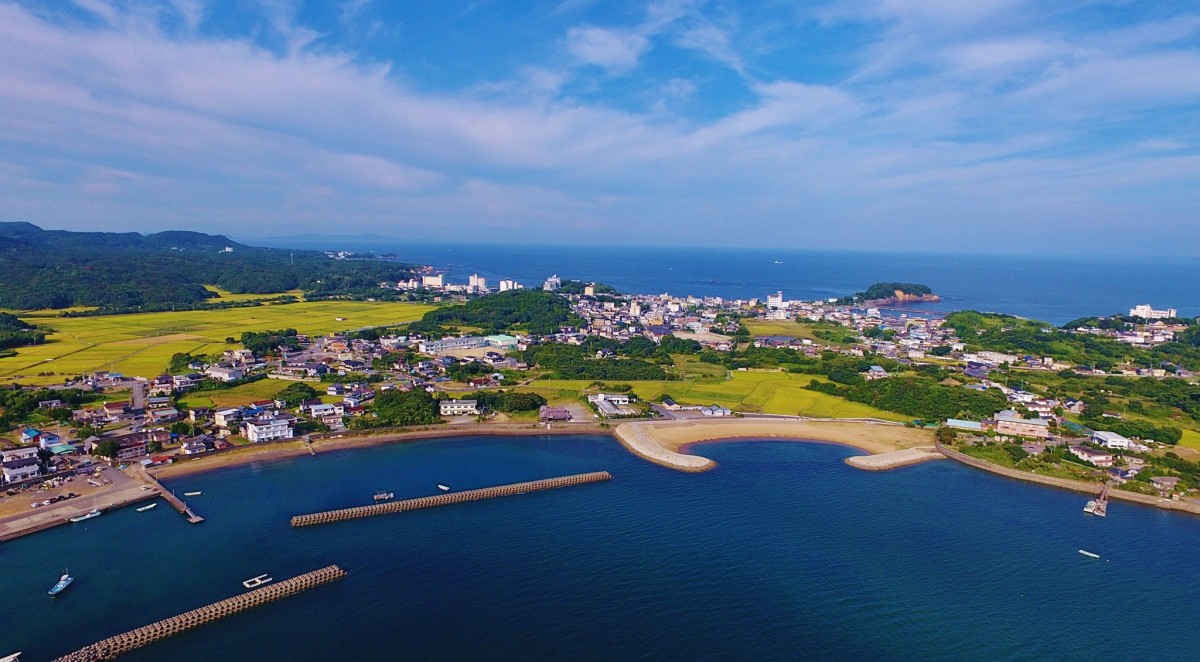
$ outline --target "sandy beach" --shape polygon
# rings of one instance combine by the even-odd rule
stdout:
[[[636,422],[621,424],[615,429],[615,436],[630,451],[650,461],[679,470],[693,472],[710,470],[716,466],[715,462],[689,452],[691,447],[699,443],[737,439],[779,439],[840,444],[860,449],[877,456],[875,460],[859,468],[877,470],[903,466],[927,459],[936,459],[939,454],[913,450],[934,447],[934,438],[930,431],[881,422],[819,420],[783,418],[729,418]]]

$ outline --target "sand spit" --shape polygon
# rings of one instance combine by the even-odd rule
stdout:
[[[921,451],[891,455],[896,452],[922,447],[931,447],[933,438],[930,432],[884,421],[858,420],[853,421],[775,417],[762,418],[701,419],[624,423],[613,430],[617,439],[631,452],[649,461],[674,469],[691,472],[708,471],[717,465],[708,458],[685,453],[692,444],[735,439],[759,440],[764,439],[784,439],[841,444],[865,450],[875,456],[886,456],[865,465],[850,463],[860,468],[875,470],[894,468],[936,458],[938,454]]]

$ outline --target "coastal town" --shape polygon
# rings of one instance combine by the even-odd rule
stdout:
[[[439,300],[444,311],[538,296],[538,305],[560,305],[562,316],[535,332],[527,317],[505,325],[467,323],[494,333],[455,332],[444,324],[417,323],[355,329],[312,336],[291,329],[250,334],[218,355],[176,355],[161,374],[131,375],[101,370],[45,386],[8,386],[9,402],[26,396],[11,437],[0,438],[4,495],[0,500],[0,518],[17,536],[35,512],[38,529],[55,510],[65,522],[99,494],[127,487],[111,478],[132,471],[157,493],[163,492],[145,471],[272,444],[314,443],[425,427],[434,435],[457,429],[481,432],[515,426],[531,431],[595,430],[630,422],[744,420],[803,421],[813,416],[669,392],[682,366],[709,367],[717,382],[760,373],[813,373],[812,390],[850,400],[913,375],[928,376],[937,392],[976,400],[935,418],[893,416],[872,423],[933,431],[927,441],[1010,468],[1104,484],[1132,492],[1187,503],[1200,486],[1171,440],[1154,438],[1155,426],[1130,426],[1127,411],[1097,410],[1094,398],[1062,396],[1062,380],[1167,379],[1190,384],[1196,375],[1189,367],[1169,363],[1084,365],[1054,356],[982,349],[955,315],[919,309],[937,297],[900,283],[884,284],[885,297],[798,301],[774,291],[761,299],[621,294],[599,283],[564,280],[553,274],[535,288],[502,279],[494,292],[478,274],[457,285],[431,270],[419,279],[381,283],[380,289],[415,290]],[[1172,342],[1192,325],[1173,310],[1136,305],[1118,325],[1100,320],[1061,332],[1148,349]],[[570,352],[572,375],[599,375],[576,391],[547,398],[538,386],[563,352]],[[391,414],[403,405],[424,412],[416,417]]]

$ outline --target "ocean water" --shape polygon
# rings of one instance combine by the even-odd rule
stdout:
[[[1001,312],[1061,324],[1079,317],[1127,312],[1132,306],[1148,302],[1157,308],[1177,307],[1181,315],[1200,316],[1200,261],[1184,258],[1097,256],[1037,256],[882,253],[780,249],[744,249],[519,245],[425,244],[333,239],[328,240],[265,242],[286,247],[339,249],[396,254],[402,261],[428,264],[446,272],[451,282],[465,283],[472,272],[486,277],[494,288],[501,278],[516,279],[527,287],[538,287],[552,273],[566,279],[604,282],[628,293],[719,296],[731,299],[761,298],[780,289],[788,299],[812,300],[853,294],[877,282],[914,282],[928,285],[944,299],[939,304],[920,304],[917,309],[943,311],[966,309]]]
[[[721,463],[715,471],[694,475],[667,470],[627,455],[610,437],[464,437],[337,452],[175,479],[170,488],[205,492],[191,501],[208,522],[190,527],[166,506],[141,514],[130,508],[0,545],[0,592],[9,608],[0,639],[0,654],[23,649],[27,661],[45,660],[113,634],[242,592],[241,580],[266,572],[281,579],[336,562],[350,572],[346,579],[166,640],[123,658],[131,660],[616,660],[867,659],[871,660],[1194,659],[1200,636],[1186,616],[1200,582],[1200,519],[1114,501],[1106,520],[1084,517],[1082,496],[1008,480],[942,461],[885,473],[860,472],[841,462],[855,451],[834,445],[772,442],[706,444],[701,451]],[[291,514],[369,503],[374,490],[389,489],[399,498],[435,494],[437,482],[463,489],[596,470],[612,471],[610,482],[302,529],[288,527]],[[56,601],[45,595],[65,564],[78,580]],[[1077,554],[1080,548],[1101,554],[1099,561]]]

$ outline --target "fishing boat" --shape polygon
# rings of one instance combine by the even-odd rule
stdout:
[[[1091,552],[1086,550],[1081,549],[1077,551],[1083,555],[1092,558],[1100,558],[1100,555]]]
[[[394,493],[392,492],[380,491],[375,493],[374,497],[373,497],[375,501],[385,501],[394,498]]]
[[[0,662],[19,662],[19,656],[23,653],[17,652],[4,657],[0,658]]]
[[[451,488],[449,486],[441,484],[438,484],[437,486],[439,490],[444,491],[450,491]]]
[[[69,521],[74,523],[80,522],[100,516],[102,513],[101,511],[94,509],[88,513],[84,515],[79,516],[70,518]]]
[[[137,512],[144,512],[152,509],[157,506],[157,502],[155,502],[136,509]]]
[[[59,581],[49,590],[48,594],[52,597],[56,596],[68,587],[74,580],[67,572],[64,572]]]
[[[1108,498],[1109,485],[1106,484],[1096,499],[1088,501],[1083,510],[1086,514],[1090,514],[1101,517],[1106,517],[1106,513]]]
[[[203,492],[199,491],[194,491],[192,492],[183,492],[184,496],[199,496],[203,494]]]
[[[242,582],[243,586],[248,589],[255,588],[274,580],[266,574],[263,574],[256,577],[246,580]]]

